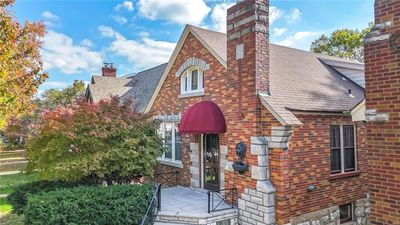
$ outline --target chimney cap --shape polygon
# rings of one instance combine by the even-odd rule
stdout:
[[[106,62],[102,64],[104,64],[104,67],[109,68],[113,68],[114,67],[114,63],[110,63]]]

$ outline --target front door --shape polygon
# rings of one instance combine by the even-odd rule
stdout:
[[[210,190],[219,190],[219,142],[218,135],[216,134],[205,134],[204,137],[204,168],[203,172],[204,188]]]

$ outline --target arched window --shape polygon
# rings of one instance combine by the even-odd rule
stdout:
[[[203,74],[202,70],[197,67],[192,67],[188,69],[181,75],[181,94],[183,94],[199,92],[203,91]]]

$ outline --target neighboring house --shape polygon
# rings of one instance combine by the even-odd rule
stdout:
[[[365,52],[366,88],[367,124],[368,131],[366,143],[368,147],[368,160],[369,190],[371,197],[371,220],[372,224],[382,225],[391,224],[400,224],[400,0],[375,0],[375,26],[364,40]]]
[[[140,112],[144,111],[160,79],[162,74],[165,70],[166,64],[163,64],[136,74],[129,74],[122,77],[116,77],[116,68],[106,63],[102,69],[102,76],[92,76],[91,82],[88,86],[85,95],[87,100],[91,102],[97,102],[101,100],[109,98],[112,96],[119,96],[123,100],[129,99],[133,101],[133,105],[136,110]]]
[[[368,212],[365,136],[364,66],[360,63],[281,46],[270,44],[268,37],[268,0],[241,0],[227,11],[227,34],[207,30],[187,25],[168,63],[154,73],[147,73],[159,82],[146,91],[150,92],[141,94],[147,98],[141,101],[135,94],[132,98],[144,105],[144,112],[151,113],[162,122],[159,131],[167,149],[160,161],[157,171],[180,171],[180,185],[213,191],[236,188],[238,193],[239,224],[365,224]],[[101,85],[96,76],[89,87],[92,101],[96,101],[110,94],[126,93],[140,87],[130,86],[125,90],[125,79],[133,79],[140,74],[131,77],[117,78],[100,77],[106,82]],[[246,154],[242,159],[235,153],[245,146]],[[248,170],[242,173],[234,170],[248,164]],[[108,80],[115,82],[123,81],[117,85],[107,84]],[[98,85],[98,95],[93,89]]]

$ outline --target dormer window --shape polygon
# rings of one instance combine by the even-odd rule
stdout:
[[[193,67],[188,69],[182,74],[181,79],[181,94],[188,94],[192,93],[201,92],[203,91],[203,75],[202,71],[198,68],[197,67]]]

